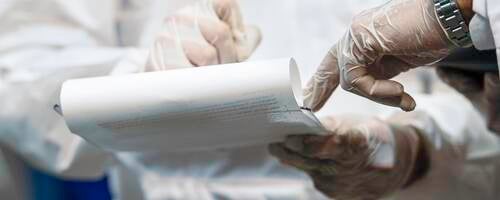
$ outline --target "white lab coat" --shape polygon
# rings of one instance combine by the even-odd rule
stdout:
[[[2,101],[0,105],[0,143],[18,153],[36,167],[59,176],[77,179],[95,179],[109,171],[115,199],[324,199],[313,187],[306,175],[296,170],[282,166],[267,154],[266,145],[202,152],[180,153],[111,153],[102,151],[69,132],[62,118],[52,111],[52,105],[56,103],[61,81],[67,78],[136,72],[146,63],[147,51],[143,49],[151,44],[164,16],[176,7],[171,4],[179,1],[102,1],[90,2],[86,0],[12,0],[0,5],[0,15],[9,17],[0,19],[0,42],[0,58],[0,68],[4,69],[0,93]],[[493,191],[488,187],[474,187],[481,184],[499,188],[497,179],[492,179],[490,171],[498,173],[498,165],[491,160],[498,155],[498,139],[484,129],[484,125],[467,101],[455,93],[450,92],[442,95],[419,98],[419,108],[423,114],[413,122],[429,130],[429,142],[436,146],[435,156],[445,156],[446,160],[437,158],[433,172],[420,183],[399,194],[400,199],[408,199],[406,194],[428,195],[419,199],[446,199],[441,197],[452,194],[467,197],[489,194]],[[325,0],[310,1],[290,0],[248,0],[241,2],[245,19],[249,24],[258,24],[263,30],[264,42],[252,59],[264,59],[293,56],[297,58],[305,78],[312,73],[326,51],[342,34],[349,22],[352,15],[364,8],[381,3],[377,0],[343,1],[340,8],[337,1]],[[395,111],[339,90],[323,111],[321,115],[347,113],[382,115]],[[436,187],[429,187],[424,181],[452,187],[441,191],[434,191]],[[409,88],[415,95],[419,90],[418,81],[411,79]],[[455,173],[438,173],[450,169]],[[482,170],[487,165],[489,171]],[[489,184],[492,180],[496,180],[495,184]]]
[[[497,57],[500,57],[500,2],[493,0],[473,0],[473,8],[475,15],[470,23],[470,30],[473,41],[475,47],[481,50],[486,50],[497,49]]]
[[[2,100],[0,107],[0,145],[13,151],[29,163],[42,170],[61,177],[84,180],[92,180],[102,177],[106,171],[110,174],[114,198],[119,199],[212,199],[216,198],[281,199],[310,199],[317,195],[304,175],[280,165],[266,153],[266,145],[232,150],[178,154],[159,153],[153,154],[111,153],[103,151],[86,142],[81,138],[69,132],[62,118],[53,111],[52,106],[57,103],[61,83],[64,79],[88,76],[108,75],[114,67],[113,73],[127,73],[139,71],[144,64],[147,55],[141,47],[145,43],[152,44],[155,30],[159,30],[165,16],[190,1],[106,1],[92,2],[85,0],[14,0],[1,3],[0,36],[0,65],[3,70],[0,93]],[[134,45],[134,47],[122,47],[126,45]]]

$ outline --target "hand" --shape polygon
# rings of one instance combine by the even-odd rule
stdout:
[[[305,105],[316,111],[322,107],[339,84],[346,90],[380,103],[391,106],[398,107],[406,111],[414,110],[416,104],[413,98],[406,92],[401,84],[390,79],[401,73],[420,66],[432,64],[448,55],[451,46],[435,15],[434,6],[431,0],[393,0],[384,5],[364,12],[354,18],[350,27],[345,35],[328,53],[305,89]]]
[[[290,165],[302,170],[309,174],[313,180],[316,188],[328,196],[340,200],[358,200],[377,199],[387,196],[409,184],[413,180],[414,168],[419,148],[419,138],[415,130],[407,126],[398,126],[377,119],[361,120],[354,118],[330,118],[322,120],[323,125],[332,133],[327,136],[291,136],[283,143],[272,144],[269,148],[272,155],[276,156],[282,163]]]
[[[259,29],[253,26],[245,26],[243,22],[238,3],[236,0],[208,0],[179,11],[177,14],[166,19],[164,30],[159,34],[151,51],[145,71],[155,71],[187,67],[212,65],[245,61],[250,56],[260,43],[261,39],[261,35]]]
[[[486,117],[488,128],[492,131],[500,135],[500,81],[497,73],[482,73],[463,71],[458,69],[444,68],[437,68],[438,74],[443,81],[454,88],[468,98],[480,112],[484,114]]]

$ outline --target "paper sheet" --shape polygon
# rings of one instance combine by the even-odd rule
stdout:
[[[242,63],[148,73],[70,80],[64,83],[61,93],[61,107],[68,126],[72,132],[103,148],[122,151],[183,151],[222,148],[271,143],[283,140],[287,135],[300,134],[319,134],[324,132],[323,127],[310,111],[301,109],[302,98],[300,79],[297,67],[293,58],[269,61]]]

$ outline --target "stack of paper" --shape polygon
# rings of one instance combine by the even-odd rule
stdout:
[[[64,83],[61,95],[61,103],[63,114],[69,127],[72,132],[103,148],[121,151],[183,151],[233,147],[268,143],[282,141],[287,135],[302,134],[320,134],[325,131],[319,122],[310,111],[301,109],[302,99],[300,79],[297,67],[293,59],[284,59],[271,61],[242,63],[148,73],[70,80]]]

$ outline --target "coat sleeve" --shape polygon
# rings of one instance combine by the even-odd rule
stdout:
[[[500,3],[496,0],[474,0],[473,7],[475,14],[469,26],[474,45],[478,49],[482,50],[491,49],[497,49],[497,56],[500,56]],[[500,61],[499,66],[500,68]]]
[[[494,37],[497,51],[497,58],[500,58],[500,2],[498,1],[492,0],[488,0],[487,7],[488,5],[488,14],[490,23]],[[500,68],[500,61],[499,63],[499,70]]]
[[[500,156],[500,137],[488,131],[482,117],[466,99],[457,93],[443,93],[425,97],[415,97],[418,104],[416,111],[397,116],[401,120],[418,129],[422,136],[428,158],[428,170],[423,177],[397,194],[395,199],[415,200],[421,199],[498,199],[495,194],[498,189],[498,181],[495,177],[495,170],[499,169],[498,160]]]
[[[426,140],[431,152],[434,154],[446,153],[447,158],[464,161],[489,160],[500,158],[500,138],[488,130],[483,117],[465,97],[455,92],[444,92],[442,93],[429,96],[415,97],[419,105],[415,111],[410,113],[405,113],[401,116],[407,119],[402,120],[403,122],[418,128]]]
[[[81,49],[80,48],[67,47],[57,51],[43,51],[38,58],[29,63],[25,62],[26,66],[30,65],[34,67],[44,68],[44,66],[61,67],[60,69],[45,69],[38,72],[31,71],[27,72],[22,69],[15,69],[7,73],[1,82],[0,97],[1,101],[0,106],[0,144],[3,148],[7,148],[34,167],[57,176],[75,179],[97,179],[102,177],[111,158],[111,154],[93,146],[78,136],[71,133],[66,126],[63,117],[54,111],[53,106],[58,103],[61,84],[65,79],[108,74],[121,56],[121,50],[104,49],[99,47]],[[26,54],[19,51],[10,51],[9,54],[14,54],[27,60]],[[6,57],[0,60],[7,61]]]

